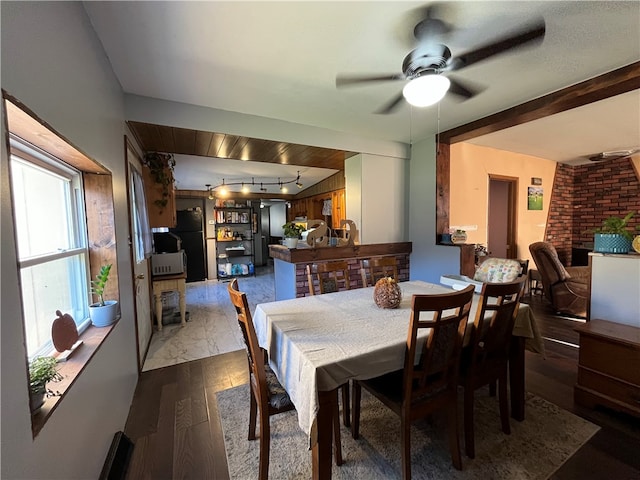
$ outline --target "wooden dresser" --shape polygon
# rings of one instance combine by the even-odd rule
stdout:
[[[580,347],[577,384],[574,389],[574,399],[576,403],[590,408],[601,405],[640,417],[640,328],[598,319],[586,323],[574,329],[580,334]]]

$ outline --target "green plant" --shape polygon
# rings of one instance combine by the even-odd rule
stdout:
[[[174,180],[173,171],[176,163],[172,154],[166,154],[155,152],[149,152],[144,155],[142,163],[148,167],[154,182],[161,186],[162,190],[162,198],[154,201],[154,203],[161,208],[163,208],[167,205],[170,192],[170,188],[172,188]]]
[[[29,379],[30,391],[33,393],[37,393],[46,391],[46,383],[50,381],[60,381],[63,377],[57,370],[57,362],[55,358],[49,356],[47,357],[35,357],[29,364]]]
[[[602,226],[594,230],[594,233],[607,234],[618,234],[623,236],[629,240],[633,240],[633,228],[627,225],[636,212],[632,211],[622,218],[614,216],[607,217],[602,223]]]
[[[294,222],[288,222],[281,227],[284,229],[284,236],[288,238],[299,238],[301,234],[305,229],[300,225],[298,225]]]
[[[101,266],[100,272],[96,275],[96,279],[91,281],[91,293],[97,296],[99,305],[102,306],[106,306],[103,297],[104,289],[108,279],[112,264],[111,264]]]

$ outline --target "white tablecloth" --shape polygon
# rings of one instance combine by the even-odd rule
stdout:
[[[383,309],[376,306],[373,300],[373,287],[261,304],[257,305],[253,319],[259,344],[268,351],[270,363],[276,375],[290,396],[298,412],[299,426],[309,435],[318,412],[318,391],[325,391],[334,389],[351,379],[368,379],[403,368],[410,313],[411,296],[415,294],[451,293],[451,288],[419,281],[400,282],[403,298],[398,309]],[[528,347],[540,351],[542,343],[533,318],[527,306],[521,305],[514,334],[536,341]],[[474,319],[479,296],[475,295],[469,322]]]

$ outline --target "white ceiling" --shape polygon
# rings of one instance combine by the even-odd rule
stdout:
[[[409,143],[503,110],[640,60],[640,1],[440,2],[441,16],[456,28],[443,41],[452,51],[454,57],[497,39],[536,17],[544,17],[547,33],[541,45],[500,55],[450,74],[452,78],[483,89],[478,96],[463,102],[448,94],[438,107],[411,110],[405,103],[394,114],[382,115],[371,113],[400,92],[404,82],[400,81],[335,89],[336,74],[400,74],[404,57],[414,48],[413,29],[426,2],[383,2],[379,1],[197,2],[90,2],[83,3],[124,91],[128,93],[266,117],[373,138]],[[560,161],[574,162],[578,157],[602,151],[640,146],[640,90],[601,102],[486,136],[473,142]],[[197,178],[198,189],[205,182]]]

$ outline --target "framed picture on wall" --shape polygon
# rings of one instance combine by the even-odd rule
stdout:
[[[543,188],[538,186],[528,186],[528,210],[543,210]]]

